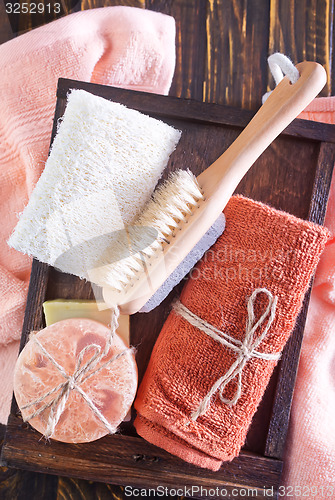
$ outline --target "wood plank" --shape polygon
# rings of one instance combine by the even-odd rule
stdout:
[[[228,106],[221,107],[213,103],[206,103],[206,107],[201,108],[196,101],[142,92],[131,91],[123,89],[119,89],[102,85],[60,78],[57,93],[57,97],[64,99],[69,88],[80,88],[109,99],[113,88],[119,102],[146,113],[158,116],[164,119],[177,119],[181,116],[188,120],[198,124],[205,123],[216,125],[223,125],[240,129],[245,127],[254,116],[254,112],[249,110],[239,109]],[[335,126],[333,125],[306,120],[296,119],[284,130],[281,136],[289,136],[308,139],[315,141],[335,142]]]
[[[42,500],[58,500],[57,490],[58,482],[58,478],[52,475],[35,473],[30,471],[18,470],[2,468],[1,472],[0,491],[0,498],[4,500],[33,500],[37,499]]]
[[[49,266],[46,264],[42,264],[34,259],[32,264],[32,268],[29,285],[24,319],[20,345],[20,351],[22,350],[28,339],[30,332],[35,330],[37,331],[45,326],[43,314],[42,305],[45,300],[46,292],[48,281]],[[18,410],[17,404],[15,399],[13,396],[11,408],[11,413],[16,414]],[[37,312],[35,309],[35,304],[38,303],[40,308]]]
[[[16,35],[10,23],[9,18],[6,12],[6,8],[5,6],[6,2],[4,1],[5,2],[0,2],[0,44],[4,43],[15,37]]]
[[[327,72],[327,84],[320,95],[325,96],[330,95],[331,89],[330,44],[333,3],[333,0],[292,0],[288,3],[280,0],[270,0],[269,54],[276,52],[282,52],[291,58],[295,64],[304,60],[310,60],[318,62],[323,65]],[[269,73],[269,83],[272,89],[273,83],[272,78]]]
[[[106,7],[113,6],[125,6],[141,8],[145,8],[145,0],[81,0],[81,10],[86,10],[96,8]]]
[[[52,475],[42,474],[24,470],[20,470],[4,467],[0,467],[0,498],[4,500],[28,499],[57,500],[57,492],[58,478]],[[0,426],[0,450],[3,443],[3,437],[5,426]]]
[[[22,8],[14,7],[22,4],[25,2],[17,2],[14,0],[10,0],[13,6],[12,12],[8,15],[13,32],[17,34],[21,34],[37,27],[48,23],[76,11],[80,10],[80,0],[55,0],[48,2],[40,2],[33,0],[27,0],[26,5],[27,3],[28,13],[22,12]]]
[[[324,222],[327,197],[330,187],[333,174],[333,170],[326,167],[327,164],[333,166],[335,161],[335,150],[333,144],[323,143],[320,146],[320,150],[318,158],[317,170],[316,171],[313,191],[309,213],[309,220],[322,225]]]
[[[28,13],[16,12],[14,8],[12,13],[8,15],[10,25],[11,29],[14,34],[20,34],[75,12],[95,8],[111,6],[117,6],[121,5],[135,7],[144,8],[145,0],[54,0],[50,2],[38,2],[34,0],[27,0],[28,8]],[[15,2],[15,0],[8,0],[8,2],[18,4],[24,2]],[[40,6],[43,6],[43,11],[39,12]]]
[[[4,457],[8,466],[20,467],[33,471],[40,470],[42,463],[43,470],[51,474],[64,474],[74,477],[84,477],[89,480],[99,481],[121,485],[126,484],[144,488],[149,487],[153,488],[161,485],[169,487],[198,485],[205,487],[223,487],[232,486],[254,487],[262,491],[264,487],[269,488],[277,483],[282,467],[282,462],[245,452],[231,462],[224,463],[219,472],[209,471],[186,463],[163,450],[147,442],[141,438],[116,434],[104,437],[94,443],[95,449],[92,453],[92,443],[80,444],[75,445],[51,440],[49,444],[39,439],[39,434],[30,427],[26,428],[22,421],[11,415],[7,429],[8,440],[4,447]],[[9,443],[15,443],[14,447]]]
[[[170,95],[198,100],[202,100],[203,94],[203,82],[205,66],[206,38],[206,0],[146,0],[146,8],[170,15],[174,17],[176,21],[176,67],[174,77],[170,91]]]
[[[267,58],[269,23],[269,2],[265,0],[253,0],[246,2],[242,0],[233,0],[229,2],[222,0],[209,0],[206,25],[207,29],[207,52],[204,97],[205,101],[241,107],[245,109],[257,109],[261,104],[261,98],[265,91],[267,82]]]
[[[120,500],[124,500],[123,488],[119,486],[98,482],[86,481],[81,479],[61,476],[58,480],[57,495],[57,500],[76,500],[74,499],[83,500],[108,500],[106,499]],[[50,500],[46,498],[45,500]]]
[[[330,37],[329,41],[330,63],[330,72],[331,78],[330,95],[333,96],[335,95],[335,72],[334,68],[335,62],[335,53],[334,49],[335,37],[335,18],[334,13],[335,1],[331,0],[332,4],[332,7],[330,17]]]
[[[91,500],[109,498],[116,500],[124,499],[123,488],[119,486],[62,476],[58,477],[54,475],[46,474],[25,470],[10,468],[4,466],[0,468],[0,498],[14,500],[28,499],[53,500],[66,500],[70,499]],[[1,426],[0,450],[2,445],[2,440],[5,430],[5,426]]]

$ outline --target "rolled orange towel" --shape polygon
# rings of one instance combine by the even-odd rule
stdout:
[[[135,403],[138,414],[135,423],[136,430],[142,437],[187,461],[217,471],[223,461],[228,461],[237,456],[244,442],[252,419],[283,348],[294,326],[312,275],[329,236],[327,229],[240,196],[234,196],[225,209],[227,224],[225,232],[193,271],[181,294],[180,300],[175,303],[155,345]]]

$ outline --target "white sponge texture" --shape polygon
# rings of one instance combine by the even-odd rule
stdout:
[[[113,240],[113,233],[132,223],[141,212],[149,199],[180,138],[181,133],[167,124],[118,103],[112,102],[82,90],[74,90],[70,93],[64,116],[60,124],[43,172],[30,198],[8,243],[16,249],[64,271],[88,279],[87,271],[98,266],[102,255],[106,258],[106,253]]]

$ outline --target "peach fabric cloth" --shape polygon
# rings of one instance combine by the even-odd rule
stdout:
[[[172,17],[151,11],[127,7],[109,7],[79,12],[65,17],[20,36],[0,46],[0,70],[1,76],[0,99],[0,182],[1,186],[0,265],[0,372],[1,381],[0,402],[0,423],[6,423],[12,392],[12,373],[20,336],[31,264],[31,259],[8,247],[6,242],[18,219],[17,215],[23,210],[31,192],[43,169],[48,153],[56,96],[57,78],[62,77],[157,93],[167,94],[171,85],[175,64],[175,22]]]
[[[332,235],[322,255],[316,274],[310,302],[295,389],[284,463],[283,484],[287,486],[314,487],[317,493],[313,498],[335,498],[335,338],[335,178],[333,175],[325,222]],[[335,97],[315,99],[300,116],[302,118],[335,124]]]
[[[224,233],[193,271],[181,294],[181,301],[190,311],[216,328],[243,343],[246,334],[247,310],[247,301],[256,288],[265,288],[278,298],[274,321],[257,351],[276,354],[282,350],[293,328],[306,291],[329,235],[328,231],[324,228],[240,196],[234,196],[225,208],[226,228]],[[142,437],[191,463],[217,471],[223,461],[228,461],[237,456],[245,440],[252,419],[277,361],[251,358],[247,362],[242,371],[242,392],[236,404],[232,406],[222,402],[216,392],[207,411],[194,422],[190,417],[215,382],[227,372],[236,359],[233,349],[223,346],[172,310],[155,345],[135,402],[135,407],[138,413],[135,423],[136,430]],[[258,320],[269,304],[266,295],[261,291],[255,302],[255,315]],[[236,378],[225,387],[223,396],[231,400],[236,390]],[[265,327],[264,323],[255,335],[259,336]]]

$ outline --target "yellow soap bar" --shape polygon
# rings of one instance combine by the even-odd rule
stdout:
[[[111,310],[107,309],[99,310],[97,302],[93,300],[77,300],[57,299],[44,302],[43,307],[47,327],[61,320],[72,318],[86,318],[94,320],[104,324],[110,327],[111,315]],[[117,331],[118,334],[128,346],[130,341],[129,334],[129,315],[120,315],[118,320],[119,324]]]

